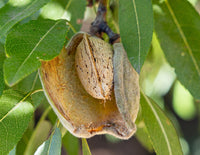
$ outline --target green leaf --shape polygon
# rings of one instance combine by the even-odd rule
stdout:
[[[40,146],[37,150],[34,155],[60,155],[61,153],[61,133],[59,129],[57,127],[54,132],[48,140],[46,141],[41,145]]]
[[[86,139],[84,138],[82,138],[82,149],[83,155],[91,155],[91,153]]]
[[[34,131],[33,131],[26,148],[24,154],[25,155],[27,155],[34,154],[34,153],[37,149],[42,143],[44,141],[48,138],[50,131],[52,127],[51,123],[49,121],[43,120],[42,120],[38,126],[37,124],[37,126]]]
[[[43,104],[45,102],[49,103],[48,102],[46,98],[43,91],[41,90],[42,91],[38,90],[37,90],[35,91],[39,91],[34,93],[31,95],[32,102],[34,106],[35,110],[40,104]]]
[[[42,115],[37,123],[36,128],[35,126],[34,130],[29,137],[27,142],[26,144],[26,148],[24,150],[23,154],[26,155],[34,154],[34,153],[37,149],[42,143],[44,141],[48,138],[50,131],[52,127],[51,123],[50,122],[45,120],[47,115],[49,112],[50,110],[51,112],[51,107],[49,106],[50,107],[46,108]],[[41,108],[40,110],[42,110]]]
[[[30,120],[33,114],[34,109],[32,105],[29,100],[24,100],[23,98],[23,94],[17,92],[12,90],[5,90],[3,94],[0,99],[0,108],[1,106],[0,115],[0,134],[1,132],[0,141],[0,154],[4,155],[14,148],[14,147],[20,139],[28,126]]]
[[[119,22],[120,34],[122,41],[124,47],[128,55],[130,61],[133,66],[136,70],[139,73],[142,66],[147,55],[148,51],[150,47],[153,31],[153,14],[152,5],[150,0],[122,0],[124,1],[119,1]]]
[[[3,69],[3,64],[5,57],[3,44],[0,43],[0,96],[2,95],[4,88],[5,83],[4,85]]]
[[[10,86],[12,86],[39,68],[41,64],[40,60],[49,60],[53,58],[59,54],[62,48],[64,43],[67,30],[68,27],[65,20],[51,21],[53,20],[38,20],[36,21],[32,21],[26,24],[18,25],[12,29],[12,31],[8,34],[6,42],[6,51],[9,56],[5,61],[4,66],[4,76],[6,83]]]
[[[86,1],[84,0],[69,0],[67,5],[66,7],[67,13],[68,11],[71,15],[70,23],[72,24],[76,31],[79,31],[81,27],[82,21],[84,17],[84,14],[86,6]]]
[[[11,88],[18,91],[21,91],[25,93],[33,92],[35,92],[31,94],[32,104],[33,104],[35,109],[40,105],[40,103],[44,102],[46,99],[46,98],[43,92],[41,84],[38,73],[38,71],[34,72],[29,75],[14,86]]]
[[[79,139],[70,134],[70,132],[67,132],[63,138],[62,141],[63,145],[65,148],[68,154],[69,155],[78,155],[79,151]]]
[[[9,3],[4,6],[0,11],[0,39],[5,36],[8,31],[17,23],[23,19],[29,16],[38,10],[48,2],[50,0],[32,0],[30,3],[24,6],[20,7],[15,7],[10,4]]]
[[[17,144],[16,151],[16,155],[20,155],[24,154],[24,152],[26,148],[27,144],[29,141],[33,131],[34,131],[35,121],[34,119],[36,118],[32,117],[31,121],[29,123],[28,127],[24,133],[23,136]]]
[[[39,78],[38,72],[36,72],[38,71],[34,72],[29,75],[14,86],[13,85],[12,89],[26,93],[30,92],[30,91],[34,90],[35,84]]]
[[[158,155],[172,155],[176,154],[177,155],[181,155],[183,154],[181,148],[178,136],[174,127],[171,122],[166,116],[162,110],[149,98],[142,93],[141,94],[141,102],[142,116],[151,140],[152,142],[152,144],[155,150]]]
[[[195,98],[200,99],[200,43],[199,45],[200,37],[200,33],[199,29],[200,25],[200,17],[199,15],[192,6],[187,0],[168,0],[162,1],[154,0],[154,6],[155,28],[157,36],[163,50],[168,61],[175,69],[175,71],[179,80],[191,93]]]
[[[137,139],[141,143],[143,147],[147,149],[149,152],[153,152],[153,148],[151,143],[150,138],[148,135],[146,125],[145,127],[144,121],[139,121],[141,122],[137,123],[137,131],[135,135]]]
[[[9,1],[7,0],[1,0],[0,3],[0,8],[1,8]]]

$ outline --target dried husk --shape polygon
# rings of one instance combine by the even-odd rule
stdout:
[[[110,100],[103,100],[97,99],[91,96],[84,88],[81,83],[76,70],[75,63],[75,52],[78,45],[81,41],[83,37],[84,33],[77,33],[71,40],[67,46],[67,48],[63,48],[59,56],[49,61],[42,61],[42,65],[39,71],[40,77],[43,87],[46,96],[53,109],[59,118],[64,127],[70,131],[74,135],[78,137],[84,138],[88,138],[98,134],[110,134],[121,139],[127,139],[131,137],[136,130],[136,127],[134,123],[138,112],[139,104],[139,86],[138,75],[131,69],[129,70],[129,62],[127,58],[126,53],[121,51],[121,53],[117,47],[117,56],[114,50],[113,68],[114,66],[114,80],[116,84],[114,82],[114,88],[111,94]],[[128,65],[124,61],[128,61]],[[132,88],[138,89],[134,91]],[[117,63],[119,60],[120,64]],[[116,56],[118,58],[115,60]],[[119,69],[121,73],[117,70]],[[120,87],[123,86],[123,89]],[[124,73],[122,72],[127,71]],[[122,86],[121,81],[123,84]]]
[[[137,119],[137,115],[139,108],[140,93],[139,84],[139,76],[132,66],[129,61],[126,53],[121,43],[116,43],[113,45],[114,51],[113,65],[114,67],[114,88],[115,98],[118,109],[120,112],[123,118],[129,127],[134,128],[135,124],[134,124],[136,117]]]

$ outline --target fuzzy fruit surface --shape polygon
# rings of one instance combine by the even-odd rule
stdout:
[[[99,38],[91,36],[84,34],[82,41],[81,41],[76,50],[75,59],[75,63],[77,72],[80,80],[83,86],[88,93],[93,97],[99,99],[105,99],[103,100],[110,99],[110,97],[112,92],[113,82],[113,64],[112,60],[113,56],[113,52],[111,46],[107,43]]]

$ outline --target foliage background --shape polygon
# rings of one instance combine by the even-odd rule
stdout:
[[[199,42],[200,38],[200,19],[199,15],[194,8],[198,11],[200,4],[199,0],[162,0],[164,1],[154,0],[151,2],[147,0],[140,0],[131,1],[129,0],[119,1],[119,6],[117,0],[110,0],[107,15],[107,21],[109,25],[115,32],[120,33],[124,47],[134,68],[140,73],[140,86],[143,91],[141,94],[141,110],[137,120],[137,126],[138,130],[135,136],[127,141],[122,141],[111,136],[97,136],[88,140],[91,149],[91,153],[98,154],[133,154],[154,154],[154,150],[158,154],[183,154],[200,154],[199,108],[200,94],[200,46]],[[91,22],[95,17],[95,10],[97,5],[91,8],[85,7],[87,2],[83,0],[4,0],[0,2],[0,95],[2,95],[0,99],[0,154],[34,154],[42,154],[49,151],[54,154],[60,154],[62,145],[62,153],[67,153],[71,155],[81,153],[81,147],[84,154],[91,154],[84,138],[80,146],[80,140],[71,135],[57,123],[57,118],[49,106],[41,89],[41,85],[38,76],[37,70],[40,64],[38,59],[49,60],[58,55],[63,45],[66,41],[65,36],[69,39],[73,34],[81,29],[87,29]],[[63,19],[69,20],[71,24],[66,26]],[[37,45],[37,39],[45,38]],[[179,141],[180,141],[182,149],[179,149]],[[132,145],[137,146],[134,150]],[[137,6],[138,11],[134,11]],[[60,30],[55,29],[58,26]],[[135,142],[139,140],[139,144]],[[174,124],[172,125],[169,120]]]

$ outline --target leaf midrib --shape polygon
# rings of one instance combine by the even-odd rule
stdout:
[[[192,62],[193,62],[197,72],[200,78],[200,69],[198,65],[196,60],[195,59],[194,54],[193,56],[192,50],[189,44],[185,35],[184,34],[183,30],[182,30],[180,25],[170,5],[168,1],[169,0],[165,0],[166,5],[174,22],[175,24],[176,25],[181,37],[182,38],[185,45],[192,60]]]
[[[32,3],[25,9],[21,12],[20,12],[15,16],[13,17],[4,24],[0,29],[1,32],[3,28],[8,24],[10,24],[8,23],[12,21],[22,14],[28,10],[26,9],[28,9],[35,4],[36,1],[37,3],[37,0],[36,0]]]
[[[169,138],[168,140],[167,134],[159,117],[153,106],[152,106],[150,101],[142,91],[142,93],[147,102],[154,114],[154,115],[156,118],[160,128],[161,128],[161,132],[162,131],[167,144],[168,152],[169,150],[169,155],[172,155],[172,151],[170,145]]]
[[[18,73],[27,61],[31,56],[35,50],[40,44],[44,39],[51,31],[59,22],[60,22],[62,21],[57,21],[46,33],[42,36],[38,42],[34,47],[26,58],[19,67],[14,76],[12,81],[15,81],[14,80],[16,77]],[[14,82],[10,82],[12,83]]]
[[[21,101],[19,102],[15,105],[13,105],[15,106],[11,108],[13,109],[11,109],[0,119],[0,123],[2,123],[2,122],[9,114],[15,110],[20,103],[23,103]]]
[[[137,10],[135,2],[135,0],[133,0],[133,4],[135,15],[137,28],[138,38],[138,47],[139,45],[138,49],[139,47],[138,52],[138,57],[139,69],[140,71],[140,64],[141,50],[141,41],[140,30],[138,17]]]

